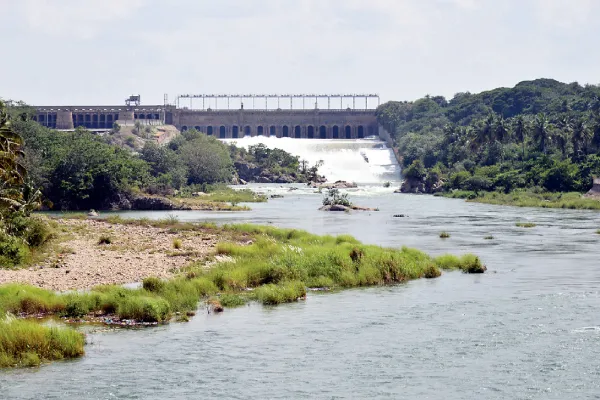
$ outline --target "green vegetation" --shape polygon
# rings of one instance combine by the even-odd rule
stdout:
[[[534,223],[528,222],[518,222],[514,225],[516,225],[516,227],[527,228],[532,228],[538,226]]]
[[[467,201],[474,201],[482,203],[523,207],[555,208],[574,209],[600,210],[600,201],[582,196],[581,193],[575,192],[554,192],[556,193],[541,191],[534,188],[529,190],[521,189],[515,190],[509,193],[497,192],[476,192],[455,190],[442,194],[446,197],[467,199]]]
[[[32,367],[40,365],[42,362],[79,357],[84,354],[84,336],[80,333],[70,329],[43,326],[38,323],[10,318],[0,319],[0,368],[13,367]]]
[[[490,235],[486,236],[485,235],[484,240],[493,240],[495,239],[494,236]]]
[[[280,149],[270,149],[263,144],[251,145],[247,150],[244,148],[239,148],[234,145],[230,145],[230,153],[235,165],[240,178],[246,181],[252,181],[259,177],[264,177],[271,181],[275,182],[278,178],[285,177],[296,182],[305,182],[316,181],[318,177],[318,169],[322,164],[322,160],[311,167],[306,160],[301,160],[297,157]]]
[[[520,83],[513,88],[501,88],[478,94],[458,93],[449,101],[440,96],[428,96],[413,102],[390,102],[380,106],[377,112],[379,121],[392,135],[405,168],[404,176],[427,182],[443,181],[445,190],[469,191],[470,200],[488,202],[487,192],[503,194],[523,193],[523,189],[534,190],[538,195],[546,196],[548,192],[587,192],[592,186],[592,176],[600,174],[600,87],[592,85],[565,84],[549,79],[540,79]],[[545,207],[600,208],[599,201],[591,199],[572,199],[568,201],[545,202]],[[534,199],[525,201],[497,195],[492,204],[539,205]]]
[[[112,239],[110,236],[106,235],[101,235],[98,241],[98,245],[108,245],[112,243]]]
[[[346,288],[363,286],[396,284],[419,278],[435,278],[441,275],[441,269],[455,269],[470,273],[481,273],[486,269],[477,257],[470,255],[434,259],[419,251],[407,248],[391,249],[362,244],[349,235],[333,236],[317,236],[304,231],[246,224],[218,226],[207,224],[180,223],[174,218],[162,221],[128,220],[112,217],[112,222],[160,226],[174,233],[182,232],[217,233],[228,240],[218,244],[216,253],[228,256],[207,270],[203,261],[186,267],[179,276],[167,281],[154,277],[145,278],[140,289],[130,289],[119,286],[98,286],[87,292],[75,292],[64,294],[20,284],[0,285],[0,316],[8,313],[22,317],[55,315],[75,320],[96,320],[99,316],[118,321],[126,320],[150,324],[166,323],[176,316],[176,320],[185,321],[194,313],[200,300],[204,299],[214,312],[220,312],[225,307],[239,307],[250,301],[257,301],[265,305],[273,305],[295,301],[305,297],[307,288]],[[0,366],[13,365],[33,365],[43,361],[82,355],[82,336],[74,331],[53,329],[23,322],[10,320],[0,327]]]
[[[34,253],[40,250],[53,235],[51,228],[42,219],[30,217],[30,213],[40,206],[41,194],[32,183],[25,164],[24,154],[22,150],[23,140],[14,127],[10,116],[6,111],[4,103],[0,102],[0,267],[13,267],[25,264],[32,259]]]
[[[177,238],[176,238],[174,239],[173,240],[173,248],[176,249],[181,249],[182,247],[182,243],[181,239]]]
[[[322,202],[323,206],[340,205],[347,207],[352,207],[352,203],[348,198],[348,193],[339,193],[339,189],[333,188],[329,189],[327,194],[324,198]]]
[[[1,105],[3,126],[11,119],[10,140],[6,139],[6,145],[11,147],[11,157],[12,169],[18,171],[28,169],[30,182],[29,196],[26,200],[35,199],[37,203],[43,197],[45,206],[52,209],[67,210],[112,209],[120,207],[139,195],[182,196],[196,192],[210,193],[209,202],[216,203],[228,202],[265,201],[264,198],[245,191],[238,193],[225,188],[244,167],[244,162],[255,162],[277,173],[286,173],[301,180],[306,180],[312,170],[308,169],[302,173],[302,166],[298,159],[281,150],[271,150],[258,146],[248,151],[222,143],[215,138],[193,130],[187,131],[176,137],[165,147],[148,140],[138,153],[131,153],[135,136],[128,137],[128,145],[123,148],[113,144],[110,135],[104,138],[79,127],[73,132],[61,132],[43,127],[31,119],[34,113],[24,104],[13,105],[7,111]],[[146,138],[150,134],[145,129],[140,134]]]
[[[446,270],[460,270],[466,273],[476,274],[485,272],[488,269],[483,265],[478,257],[472,254],[467,254],[460,257],[452,255],[447,254],[435,258],[435,262],[439,268]]]
[[[440,238],[445,239],[450,238],[451,235],[448,233],[444,231],[445,232],[441,232],[439,235]]]

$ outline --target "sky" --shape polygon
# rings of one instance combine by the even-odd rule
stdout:
[[[600,84],[600,23],[600,1],[593,0],[155,0],[0,0],[0,31],[3,55],[0,64],[0,98],[24,101],[33,105],[120,105],[128,95],[141,94],[143,104],[162,104],[166,93],[171,103],[177,94],[239,93],[378,93],[382,100],[414,100],[428,94],[451,97],[458,92],[477,92],[541,77],[552,78],[565,82]]]

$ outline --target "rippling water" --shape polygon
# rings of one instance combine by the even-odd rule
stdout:
[[[256,205],[249,213],[177,212],[181,220],[245,221],[301,228],[317,233],[349,233],[366,242],[396,247],[406,245],[435,254],[450,252],[477,252],[488,266],[488,273],[479,277],[447,272],[439,279],[414,281],[400,286],[346,291],[328,294],[310,294],[307,301],[273,308],[253,305],[211,316],[202,311],[189,323],[142,330],[122,330],[90,333],[84,359],[50,364],[38,369],[0,372],[0,397],[11,399],[142,399],[151,398],[296,399],[381,398],[444,399],[596,399],[600,394],[600,286],[599,244],[600,212],[530,209],[490,206],[428,196],[394,195],[385,190],[357,189],[350,196],[360,205],[381,208],[379,212],[344,214],[317,212],[321,197],[306,190],[288,192],[289,187],[266,185],[257,189],[282,194],[287,197]],[[525,220],[538,223],[531,229],[516,228],[515,222]],[[166,213],[124,213],[123,215],[161,217]],[[444,229],[452,238],[443,241],[437,236]],[[483,240],[486,235],[494,235],[495,240]],[[408,218],[392,218],[402,212]]]

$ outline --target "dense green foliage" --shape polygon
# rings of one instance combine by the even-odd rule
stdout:
[[[582,86],[576,83],[565,84],[549,79],[520,82],[513,88],[501,88],[478,94],[458,93],[449,101],[440,96],[423,98],[413,102],[388,102],[377,110],[379,121],[392,135],[408,174],[419,179],[444,179],[446,189],[461,189],[475,192],[500,190],[507,193],[519,188],[540,187],[547,191],[582,192],[590,189],[593,175],[600,173],[600,87],[591,85]]]
[[[316,167],[311,168],[286,152],[278,149],[270,150],[263,145],[253,146],[248,150],[226,145],[215,138],[191,129],[176,137],[166,146],[160,146],[151,141],[147,141],[139,154],[113,144],[110,136],[102,137],[79,128],[72,132],[61,132],[46,128],[28,118],[29,113],[26,106],[21,105],[10,110],[14,117],[13,131],[24,140],[17,145],[23,145],[24,155],[20,160],[24,168],[28,169],[33,188],[41,188],[46,205],[55,209],[105,209],[119,206],[122,201],[141,193],[153,195],[171,195],[177,191],[183,194],[199,191],[208,192],[219,189],[223,198],[223,185],[231,182],[236,173],[234,162],[253,163],[260,167],[302,178],[316,175]]]
[[[51,231],[42,220],[30,217],[30,213],[38,207],[42,195],[31,182],[24,164],[23,139],[14,127],[12,118],[6,111],[4,104],[0,101],[0,267],[12,267],[28,261],[32,251],[44,245],[51,235]]]
[[[308,182],[317,180],[319,167],[322,166],[322,161],[310,166],[306,160],[302,160],[281,149],[276,148],[272,150],[263,144],[251,145],[248,149],[236,147],[233,143],[230,146],[230,153],[242,178],[243,176],[242,169],[244,164],[251,167],[262,175],[273,175],[277,176],[286,175],[298,182]]]

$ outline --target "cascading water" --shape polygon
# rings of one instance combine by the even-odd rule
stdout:
[[[341,180],[355,182],[360,185],[381,185],[386,182],[397,183],[400,179],[400,168],[391,149],[388,148],[384,142],[377,139],[342,140],[338,139],[301,139],[266,137],[261,136],[251,137],[247,136],[240,139],[224,139],[223,141],[229,143],[235,142],[238,146],[247,148],[252,145],[261,143],[270,148],[279,148],[308,161],[311,166],[322,159],[323,164],[318,173],[324,175],[330,182]]]

